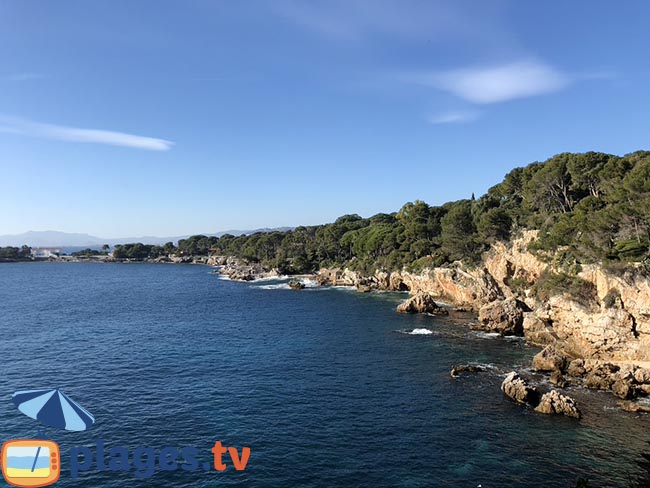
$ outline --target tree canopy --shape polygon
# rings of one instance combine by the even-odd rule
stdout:
[[[345,215],[327,225],[303,226],[284,232],[255,233],[251,235],[212,237],[198,235],[179,241],[178,245],[152,246],[137,245],[117,246],[113,254],[117,257],[156,256],[173,253],[184,255],[205,255],[212,253],[236,256],[290,273],[310,272],[326,266],[346,266],[363,271],[388,270],[442,265],[458,260],[475,263],[491,243],[510,240],[514,233],[527,229],[539,229],[539,239],[531,245],[531,250],[552,253],[561,249],[564,256],[576,262],[639,261],[648,258],[650,243],[650,152],[640,151],[622,157],[596,152],[559,154],[543,162],[536,162],[509,172],[500,183],[489,189],[484,196],[431,206],[422,201],[409,202],[396,212],[363,218],[357,215]]]

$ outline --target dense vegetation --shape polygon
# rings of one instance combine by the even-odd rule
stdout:
[[[71,255],[75,257],[92,257],[108,255],[110,249],[110,245],[104,244],[100,250],[90,248],[86,248],[82,250],[74,252]]]
[[[28,246],[22,246],[21,248],[8,246],[10,247],[0,247],[0,261],[20,261],[27,260],[31,259],[31,248]]]
[[[199,235],[180,241],[176,250],[170,242],[164,246],[129,245],[116,248],[117,257],[153,257],[173,252],[183,255],[197,255],[213,252],[240,257],[288,272],[307,272],[326,266],[347,265],[354,269],[369,271],[377,269],[395,270],[405,267],[415,270],[428,266],[438,266],[458,260],[475,263],[492,242],[509,239],[520,230],[539,229],[539,238],[530,247],[542,255],[576,265],[588,262],[617,263],[647,259],[650,242],[650,152],[640,151],[623,157],[593,152],[579,154],[565,153],[557,155],[543,163],[536,162],[508,173],[503,180],[478,199],[471,198],[434,206],[418,201],[407,203],[398,212],[363,218],[357,215],[346,215],[327,225],[300,227],[284,232],[258,233],[246,236],[225,235],[220,238]],[[563,277],[549,277],[556,281]]]

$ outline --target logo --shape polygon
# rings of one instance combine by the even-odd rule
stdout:
[[[42,440],[11,440],[3,443],[1,456],[2,462],[2,472],[5,479],[11,485],[22,487],[42,487],[54,484],[60,477],[60,458],[59,445],[52,441]]]
[[[68,457],[70,475],[75,479],[82,473],[92,471],[130,472],[135,478],[144,479],[154,476],[156,471],[188,471],[223,472],[232,467],[236,471],[242,471],[246,469],[252,450],[248,447],[239,448],[226,446],[220,440],[201,454],[201,450],[191,446],[180,448],[165,446],[158,453],[153,447],[141,446],[130,452],[126,446],[107,446],[103,440],[96,440],[94,450],[87,446],[72,447]],[[49,486],[59,480],[62,461],[58,444],[50,440],[42,440],[45,431],[39,431],[39,439],[22,439],[6,441],[2,446],[1,459],[3,476],[10,485],[27,488]],[[69,431],[84,431],[93,425],[95,420],[91,414],[59,389],[43,389],[16,392],[12,397],[13,403],[25,415],[40,422],[43,426]]]

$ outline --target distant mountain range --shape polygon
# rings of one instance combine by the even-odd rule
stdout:
[[[113,246],[117,244],[121,244],[139,242],[146,244],[151,244],[160,245],[170,241],[176,243],[179,239],[183,239],[190,236],[161,237],[151,236],[116,238],[103,238],[87,234],[79,233],[70,233],[55,231],[29,231],[21,234],[14,234],[0,235],[0,246],[12,246],[19,247],[23,245],[27,245],[31,247],[97,247],[106,244]],[[209,236],[215,236],[219,237],[226,234],[239,235],[261,232],[286,231],[292,229],[289,227],[281,227],[279,228],[265,228],[250,230],[231,230],[208,234],[203,234]]]

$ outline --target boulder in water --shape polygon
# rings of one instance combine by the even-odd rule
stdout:
[[[455,366],[451,369],[450,374],[453,378],[459,377],[463,373],[471,373],[484,372],[488,370],[488,368],[484,366],[480,365],[464,364],[466,365],[461,365]]]
[[[542,396],[535,410],[537,412],[547,414],[563,415],[576,418],[581,418],[581,413],[576,404],[575,400],[567,396],[563,395],[556,390],[551,390]]]
[[[532,405],[536,405],[539,400],[539,394],[537,390],[534,386],[530,386],[517,372],[512,371],[505,378],[501,386],[501,390],[509,397],[519,403],[524,403]]]
[[[508,299],[492,302],[480,308],[478,320],[479,324],[471,328],[478,330],[489,332],[497,332],[503,335],[523,335],[523,312],[529,308],[526,305],[514,298],[508,298]]]
[[[397,311],[401,313],[429,313],[435,315],[448,315],[448,311],[437,304],[431,294],[424,292],[420,292],[411,297],[397,307]]]

